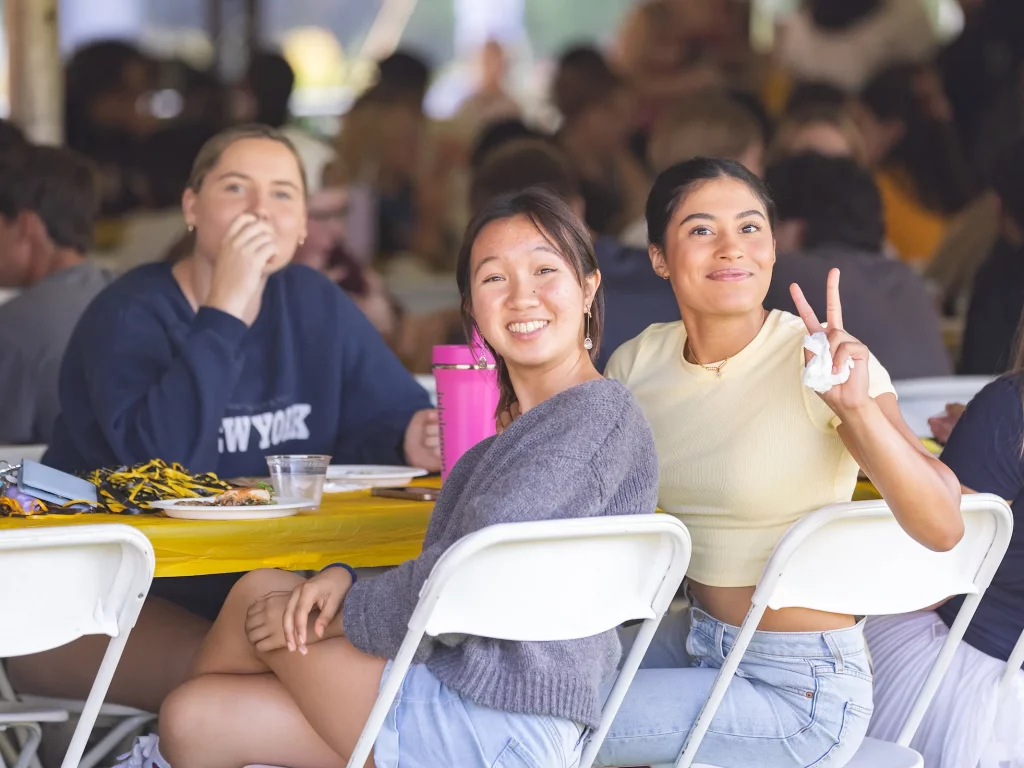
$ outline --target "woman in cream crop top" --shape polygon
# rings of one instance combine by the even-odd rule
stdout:
[[[838,269],[829,276],[829,340],[837,366],[850,356],[855,362],[849,380],[821,396],[802,384],[805,336],[823,328],[797,287],[793,295],[802,316],[762,309],[774,263],[774,208],[764,184],[738,164],[706,159],[681,164],[660,175],[651,191],[647,214],[654,272],[672,283],[683,320],[651,327],[613,353],[605,374],[626,384],[640,403],[654,431],[660,462],[659,502],[663,509],[680,517],[692,532],[694,551],[688,578],[709,587],[750,587],[755,585],[775,544],[789,526],[807,512],[852,497],[860,461],[910,535],[931,549],[951,548],[962,534],[958,484],[948,469],[926,452],[900,416],[889,375],[864,346],[842,329]],[[730,176],[737,169],[750,179]]]
[[[851,499],[859,468],[835,429],[838,419],[814,391],[802,385],[804,323],[794,315],[776,310],[769,313],[755,339],[723,365],[720,376],[686,360],[682,353],[688,339],[683,322],[655,325],[620,348],[609,361],[605,375],[625,384],[641,404],[655,435],[660,465],[659,506],[687,524],[694,545],[688,578],[714,587],[744,587],[756,584],[780,536],[802,515],[830,504]],[[868,364],[870,397],[895,391],[885,370],[872,355]]]
[[[888,374],[864,345],[843,329],[838,269],[828,275],[827,317],[818,319],[796,285],[791,290],[800,316],[762,308],[775,264],[774,207],[766,187],[758,178],[734,161],[699,158],[670,167],[655,180],[646,209],[653,271],[672,283],[682,321],[653,326],[612,354],[605,375],[622,381],[633,393],[652,426],[660,465],[659,498],[662,509],[679,517],[690,530],[694,550],[687,576],[692,602],[690,612],[670,614],[661,625],[599,755],[598,765],[647,765],[674,763],[746,614],[756,584],[775,545],[790,525],[815,509],[852,498],[859,464],[873,481],[906,533],[935,551],[951,549],[963,535],[959,484],[952,472],[926,452],[901,418]],[[865,734],[872,707],[871,674],[861,625],[854,618],[799,607],[767,612],[696,755],[696,763],[728,767],[842,766],[853,756]],[[853,360],[849,378],[820,395],[803,384],[805,335],[826,333],[837,373]]]

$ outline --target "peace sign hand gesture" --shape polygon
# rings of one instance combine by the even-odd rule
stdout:
[[[826,292],[826,314],[827,328],[820,323],[799,286],[795,283],[789,288],[798,312],[810,335],[821,332],[826,334],[833,359],[833,373],[837,373],[848,359],[855,362],[847,382],[834,385],[829,391],[820,395],[824,402],[841,418],[846,414],[862,407],[870,402],[868,365],[869,361],[869,351],[865,345],[844,331],[839,289],[840,271],[834,268],[828,274]],[[805,350],[805,365],[813,356],[811,352]]]

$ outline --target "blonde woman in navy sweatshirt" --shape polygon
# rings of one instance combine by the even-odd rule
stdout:
[[[299,158],[286,138],[263,125],[226,130],[199,151],[183,201],[185,224],[196,233],[194,252],[176,264],[149,264],[126,275],[99,295],[80,320],[66,353],[60,380],[61,415],[45,463],[72,472],[157,459],[181,463],[194,472],[212,471],[226,477],[267,474],[267,454],[329,454],[336,463],[407,464],[438,469],[436,416],[426,395],[343,291],[315,271],[289,263],[306,232],[305,177]],[[183,679],[184,671],[238,574],[156,581],[114,681],[109,700],[155,710],[167,692]],[[10,669],[21,691],[79,697],[85,694],[99,664],[105,643],[87,637],[62,649],[18,660]]]
[[[194,472],[216,471],[222,478],[266,474],[266,454],[329,454],[336,463],[404,463],[438,469],[436,418],[427,396],[395,358],[356,306],[327,277],[290,263],[306,232],[305,184],[301,162],[287,139],[267,127],[247,126],[226,131],[210,140],[199,152],[183,200],[184,221],[195,234],[194,252],[174,265],[152,264],[132,271],[99,296],[79,322],[63,364],[60,384],[61,414],[46,463],[72,473],[157,458],[179,462]]]

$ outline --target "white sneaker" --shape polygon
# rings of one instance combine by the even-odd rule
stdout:
[[[136,738],[131,751],[118,757],[119,763],[113,768],[171,768],[170,764],[161,756],[158,746],[159,737],[155,734],[148,734]]]

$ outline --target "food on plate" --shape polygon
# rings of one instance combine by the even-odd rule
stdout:
[[[228,491],[208,501],[202,502],[195,502],[192,506],[262,506],[274,504],[272,489],[266,487],[252,489],[241,488]]]

